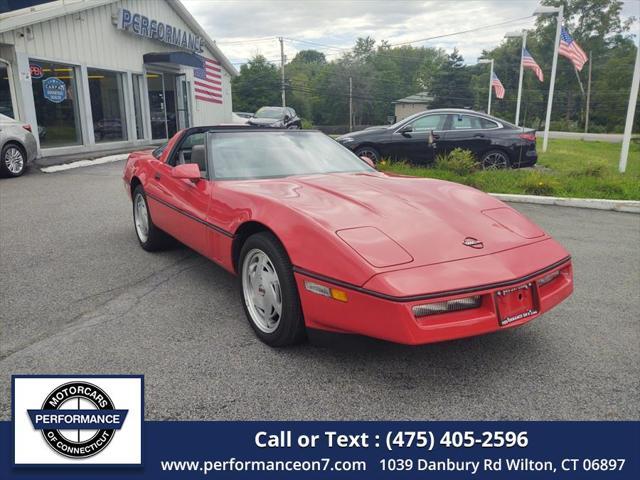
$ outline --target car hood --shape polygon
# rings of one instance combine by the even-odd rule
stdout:
[[[475,189],[454,183],[431,179],[391,176],[381,173],[333,174],[238,182],[232,188],[263,197],[267,197],[294,209],[332,233],[350,246],[373,267],[382,268],[399,265],[410,266],[427,265],[489,254],[514,248],[549,238],[541,229],[517,212],[498,200]]]
[[[278,123],[282,123],[281,119],[259,118],[250,118],[252,119],[248,119],[248,124],[255,125],[272,125]]]

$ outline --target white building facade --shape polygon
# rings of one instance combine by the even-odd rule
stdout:
[[[231,122],[232,103],[231,80],[238,72],[203,29],[178,0],[58,0],[33,7],[0,14],[0,112],[30,124],[39,142],[39,155],[45,156],[118,149],[163,142],[181,128]]]

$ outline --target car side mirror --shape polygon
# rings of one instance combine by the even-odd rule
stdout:
[[[410,125],[408,125],[401,128],[402,129],[398,132],[404,135],[413,131],[413,127]]]
[[[376,167],[374,162],[368,157],[364,156],[360,156],[360,159],[364,161],[366,163],[371,167],[375,169]]]
[[[433,130],[430,130],[428,137],[428,144],[431,145],[435,142],[435,138]]]
[[[180,165],[174,167],[172,171],[172,175],[174,178],[187,179],[196,182],[201,178],[200,170],[198,165],[194,163],[189,163]]]

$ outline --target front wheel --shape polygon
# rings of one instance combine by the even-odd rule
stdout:
[[[379,162],[381,157],[378,150],[370,146],[364,146],[356,149],[355,154],[359,157],[363,156],[369,158],[375,164]]]
[[[286,252],[278,240],[269,232],[262,232],[249,237],[242,248],[240,256],[240,286],[245,314],[258,337],[265,343],[274,347],[288,346],[302,341],[305,336],[305,328],[297,289],[290,261]]]
[[[498,150],[492,150],[487,152],[482,156],[481,161],[481,165],[483,170],[505,169],[510,167],[510,161],[508,155],[504,151]]]
[[[167,247],[170,243],[170,237],[161,230],[156,227],[152,220],[148,207],[146,195],[142,186],[138,185],[134,190],[133,195],[133,215],[134,225],[137,237],[142,248],[147,251],[156,251]]]

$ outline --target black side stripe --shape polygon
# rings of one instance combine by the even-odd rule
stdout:
[[[378,292],[322,275],[294,266],[293,269],[296,272],[315,279],[353,290],[382,299],[399,302],[411,302],[450,296],[505,287],[525,282],[537,276],[553,270],[562,265],[570,261],[572,257],[568,256],[563,259],[542,269],[522,277],[506,281],[453,290],[437,292],[412,296],[394,296]]]
[[[223,229],[222,228],[198,218],[187,212],[159,198],[152,194],[146,193],[146,196],[163,205],[191,219],[208,227],[217,232],[230,238],[234,238],[234,234]]]

